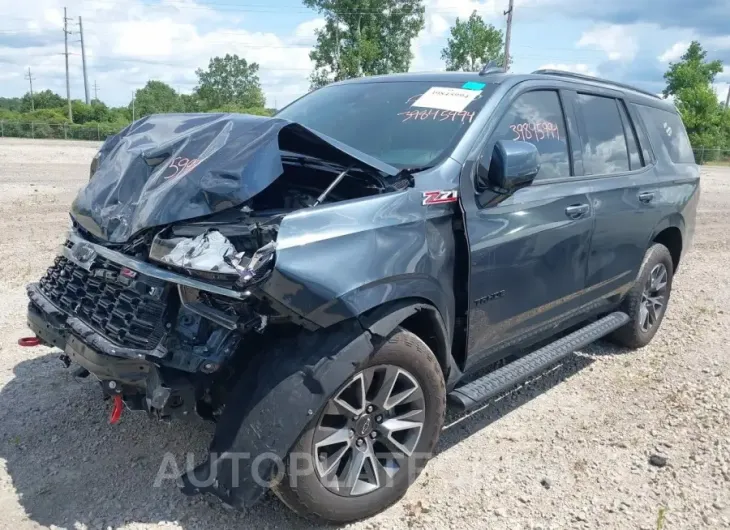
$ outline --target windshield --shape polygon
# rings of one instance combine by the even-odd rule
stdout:
[[[333,138],[396,167],[412,169],[430,167],[450,153],[493,91],[494,85],[481,82],[448,82],[401,81],[391,82],[358,83],[328,86],[310,93],[279,112],[277,116],[303,125]]]

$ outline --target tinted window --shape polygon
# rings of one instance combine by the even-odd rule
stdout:
[[[695,164],[694,156],[686,131],[679,115],[671,112],[641,105],[637,105],[641,115],[647,126],[654,131],[661,139],[661,145],[654,147],[664,151],[670,160],[675,163],[686,163]]]
[[[583,118],[584,130],[581,135],[584,169],[585,175],[598,175],[624,172],[629,170],[629,159],[627,146],[616,100],[612,98],[602,97],[584,94],[578,94],[577,99],[578,107]]]
[[[534,91],[520,95],[512,104],[506,115],[501,120],[495,133],[495,140],[510,140],[525,141],[533,144],[538,148],[540,163],[540,171],[535,179],[541,179],[565,177],[570,176],[570,168],[567,143],[567,133],[561,105],[557,92],[553,91]]]
[[[432,165],[449,154],[453,147],[474,120],[477,113],[494,90],[495,85],[475,82],[470,83],[478,90],[462,90],[464,83],[442,82],[403,81],[397,82],[360,83],[328,86],[304,96],[279,112],[276,116],[296,122],[315,130],[399,168],[418,168]],[[433,87],[456,88],[469,102],[459,110],[445,110],[435,107],[453,104],[458,107],[461,102],[454,102],[454,96],[429,101],[435,106],[427,107],[419,106],[419,98]]]
[[[639,151],[638,142],[634,128],[622,103],[618,102],[618,106],[624,126],[624,130],[629,151],[630,167],[631,170],[640,169],[643,165]]]

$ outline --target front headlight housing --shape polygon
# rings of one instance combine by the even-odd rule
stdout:
[[[274,240],[262,246],[249,257],[245,252],[239,252],[231,242],[217,230],[209,230],[194,237],[171,236],[164,231],[156,235],[152,243],[149,254],[151,260],[211,279],[228,280],[242,286],[259,281],[273,268],[276,246]]]

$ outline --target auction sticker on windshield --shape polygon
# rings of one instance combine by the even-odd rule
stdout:
[[[481,93],[478,91],[459,88],[437,87],[432,87],[418,98],[412,105],[414,107],[422,107],[452,111],[463,111],[467,105],[477,98]]]

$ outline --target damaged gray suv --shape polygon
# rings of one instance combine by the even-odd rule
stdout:
[[[29,285],[28,323],[34,334],[22,343],[59,347],[62,360],[81,377],[94,376],[112,407],[110,422],[116,424],[125,408],[145,411],[155,419],[195,415],[217,423],[208,458],[181,477],[185,493],[211,493],[236,507],[250,507],[270,488],[297,513],[326,522],[346,522],[373,515],[399,499],[427,463],[442,429],[447,401],[469,410],[552,366],[572,352],[603,336],[634,349],[646,345],[658,330],[669,301],[673,277],[692,238],[700,177],[679,115],[670,103],[625,85],[551,70],[515,76],[485,70],[481,73],[406,74],[338,82],[300,98],[272,118],[226,114],[155,115],[139,120],[105,142],[92,163],[90,180],[72,203],[70,232],[61,253],[39,282]]]

